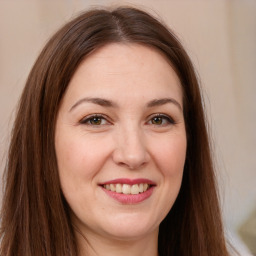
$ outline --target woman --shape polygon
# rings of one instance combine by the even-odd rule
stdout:
[[[224,238],[213,167],[199,87],[191,61],[174,34],[147,13],[133,8],[118,8],[114,10],[94,10],[84,13],[61,28],[50,40],[42,51],[30,73],[22,95],[13,131],[5,173],[6,181],[2,212],[1,235],[1,255],[45,255],[49,256],[64,255],[158,255],[228,255]]]

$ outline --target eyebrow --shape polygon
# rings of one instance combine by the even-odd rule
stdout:
[[[118,105],[113,102],[109,100],[101,98],[83,98],[78,101],[71,107],[69,111],[72,111],[74,108],[83,103],[93,103],[101,106],[108,107],[118,107],[116,106]]]
[[[153,107],[168,104],[166,103],[171,103],[175,105],[182,111],[182,107],[179,102],[172,98],[165,98],[161,99],[155,99],[150,101],[147,105],[147,107]]]
[[[118,105],[117,104],[110,100],[105,99],[101,98],[83,98],[78,101],[71,107],[69,111],[71,111],[79,105],[83,103],[91,103],[102,106],[107,107],[116,107],[117,109]],[[164,105],[168,103],[171,103],[175,105],[182,111],[182,107],[175,99],[171,98],[165,98],[161,99],[154,99],[147,103],[147,107],[149,108]]]

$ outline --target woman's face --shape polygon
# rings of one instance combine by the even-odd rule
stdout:
[[[94,235],[122,239],[135,239],[152,234],[157,235],[159,225],[172,207],[180,189],[186,152],[186,134],[183,114],[182,91],[180,82],[176,74],[167,61],[160,53],[151,48],[135,44],[109,44],[93,53],[83,61],[74,74],[63,99],[57,118],[55,144],[61,187],[65,198],[70,207],[73,222],[85,236]]]

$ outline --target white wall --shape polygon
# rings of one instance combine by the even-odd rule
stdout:
[[[224,216],[226,227],[231,230],[236,230],[256,206],[256,114],[256,88],[255,84],[256,78],[256,2],[252,0],[219,0],[213,1],[207,0],[181,1],[175,0],[99,1],[56,1],[0,0],[0,129],[0,159],[5,157],[10,129],[11,129],[13,112],[29,71],[37,55],[49,36],[62,24],[68,20],[78,12],[90,6],[98,4],[102,5],[112,3],[134,3],[139,6],[145,6],[147,10],[160,15],[172,29],[176,32],[183,42],[194,62],[201,77],[203,89],[205,92],[207,109],[210,115],[210,122],[212,127],[222,193]],[[0,169],[2,173],[4,161],[0,161]]]

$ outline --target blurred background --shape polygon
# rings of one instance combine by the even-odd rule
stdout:
[[[243,256],[256,254],[256,101],[256,0],[150,0],[113,1],[65,0],[60,1],[40,0],[0,0],[0,175],[2,175],[10,133],[16,106],[27,76],[37,56],[49,37],[63,24],[82,11],[90,7],[108,5],[113,6],[123,4],[141,7],[157,16],[176,32],[192,59],[200,77],[214,145],[217,171],[219,183],[224,222],[227,236]]]

